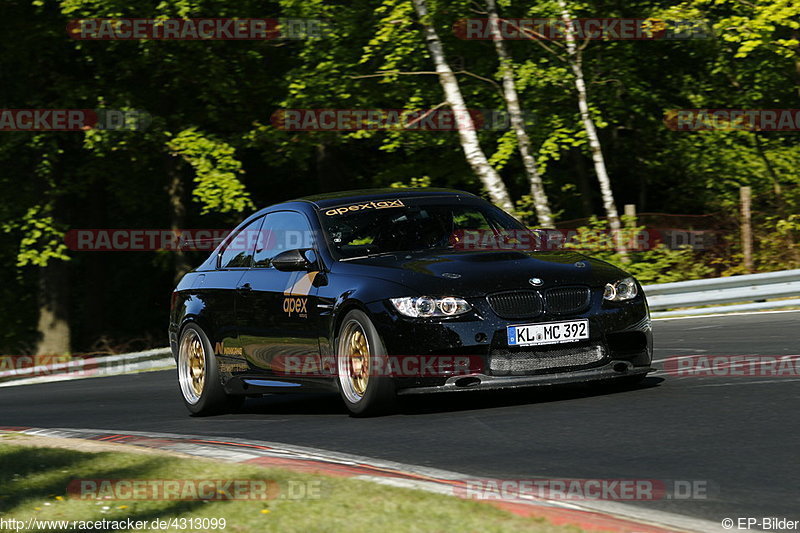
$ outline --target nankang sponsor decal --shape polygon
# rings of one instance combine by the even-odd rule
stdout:
[[[243,355],[243,349],[240,347],[236,347],[224,346],[224,343],[218,342],[215,345],[215,353],[219,355]]]
[[[374,210],[401,207],[405,207],[405,204],[399,199],[394,200],[389,200],[373,201],[345,206],[332,208],[325,211],[325,214],[329,216],[340,215],[352,212],[356,212],[370,209]]]

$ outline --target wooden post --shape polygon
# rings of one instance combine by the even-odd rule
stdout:
[[[625,216],[629,219],[627,223],[627,227],[631,227],[635,226],[636,208],[635,204],[624,204],[624,212]]]
[[[743,254],[743,262],[746,272],[752,272],[754,271],[752,254],[753,248],[753,241],[751,219],[751,187],[747,186],[742,186],[740,190],[741,220],[741,238]]]

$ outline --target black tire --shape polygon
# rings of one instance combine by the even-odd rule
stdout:
[[[390,412],[396,409],[396,397],[394,381],[391,376],[381,375],[383,372],[374,373],[373,369],[386,367],[387,353],[379,334],[367,314],[359,310],[351,310],[345,316],[340,325],[335,344],[337,364],[337,386],[343,401],[353,416],[373,416]],[[347,344],[354,330],[359,331],[365,338],[369,355],[365,381],[351,378],[352,358]]]
[[[227,394],[222,385],[219,374],[217,362],[210,341],[202,329],[196,324],[190,323],[182,331],[178,346],[178,356],[177,360],[179,389],[185,406],[193,416],[202,416],[234,410],[241,406],[244,400],[244,396]],[[196,376],[201,373],[202,378]],[[197,353],[201,350],[202,354]]]

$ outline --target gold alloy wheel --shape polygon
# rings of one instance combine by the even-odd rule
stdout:
[[[362,396],[366,390],[369,377],[369,353],[365,336],[360,329],[351,332],[349,345],[350,349],[349,357],[350,369],[350,379],[353,385],[355,392]]]
[[[179,379],[181,390],[187,402],[194,404],[198,402],[203,391],[206,375],[205,352],[202,340],[197,332],[193,329],[187,329],[182,340],[179,352],[178,368],[179,372]]]
[[[366,392],[370,376],[370,350],[368,340],[361,324],[355,320],[351,320],[346,324],[340,337],[338,362],[339,378],[344,394],[350,402],[355,403],[361,400]]]

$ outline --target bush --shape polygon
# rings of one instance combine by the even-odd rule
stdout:
[[[709,258],[688,246],[677,249],[671,249],[661,243],[651,248],[639,250],[631,246],[627,253],[627,259],[614,248],[607,221],[591,217],[589,225],[576,228],[575,233],[564,246],[565,249],[573,249],[613,264],[631,273],[643,284],[662,283],[704,278],[714,274],[714,269],[709,262]],[[645,228],[640,226],[628,226],[621,231],[620,238],[627,243],[636,243],[636,236]]]

